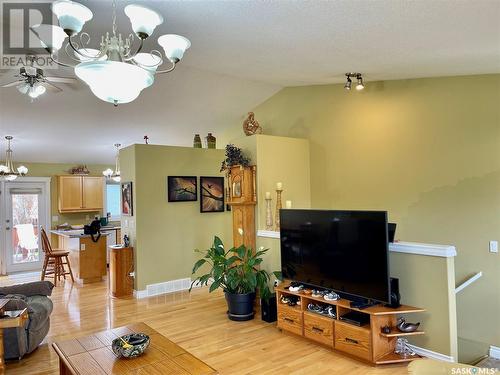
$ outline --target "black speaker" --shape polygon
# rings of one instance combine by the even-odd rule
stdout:
[[[397,278],[392,278],[391,276],[390,281],[390,304],[386,305],[389,307],[396,308],[400,306],[401,306],[401,298],[399,290],[399,279]]]
[[[277,307],[276,296],[271,296],[267,301],[263,299],[261,299],[261,319],[269,323],[275,322],[277,319]]]

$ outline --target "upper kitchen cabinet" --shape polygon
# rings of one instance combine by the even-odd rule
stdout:
[[[103,188],[104,184],[103,177],[79,176],[70,175],[68,176],[58,176],[58,207],[60,213],[77,212],[93,212],[103,210]]]

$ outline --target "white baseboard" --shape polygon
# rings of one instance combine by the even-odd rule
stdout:
[[[489,351],[489,356],[496,359],[500,359],[500,347],[498,347],[491,345]]]
[[[407,345],[412,349],[419,355],[429,358],[447,362],[455,362],[455,359],[451,356],[446,355],[436,352],[423,348],[410,344]]]
[[[182,279],[172,280],[154,284],[147,285],[146,290],[134,290],[134,297],[138,299],[159,295],[169,293],[185,290],[189,289],[191,285],[191,278],[184,278]]]

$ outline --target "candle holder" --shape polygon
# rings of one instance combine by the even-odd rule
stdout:
[[[277,196],[276,207],[275,229],[275,231],[280,231],[280,209],[282,208],[282,204],[281,195],[283,190],[281,189],[276,189]]]
[[[271,199],[270,197],[265,199],[266,201],[266,230],[271,231],[273,230],[273,226],[272,207],[271,208],[272,197]]]

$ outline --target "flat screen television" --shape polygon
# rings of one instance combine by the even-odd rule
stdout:
[[[368,299],[386,303],[390,301],[388,253],[388,227],[386,211],[349,211],[284,209],[280,214],[281,262],[283,277],[312,286],[332,289],[345,298],[353,300]]]

